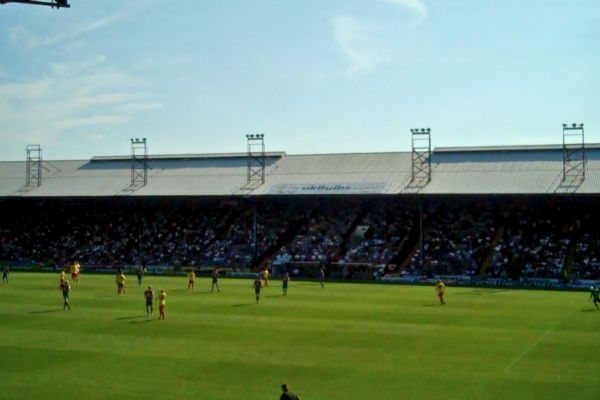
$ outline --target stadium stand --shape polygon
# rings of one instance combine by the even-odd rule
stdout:
[[[369,279],[389,277],[464,276],[482,279],[549,279],[562,282],[600,278],[600,238],[595,228],[594,200],[600,192],[600,146],[589,146],[586,179],[576,185],[563,183],[560,146],[513,148],[438,149],[434,150],[432,181],[417,190],[410,183],[410,153],[386,153],[289,156],[284,153],[268,153],[265,183],[249,190],[245,185],[246,169],[244,154],[152,156],[148,185],[131,189],[129,181],[129,160],[125,157],[98,157],[88,161],[54,161],[39,187],[24,187],[24,162],[0,162],[0,263],[61,268],[77,258],[87,268],[111,270],[141,264],[166,266],[171,269],[224,267],[231,270],[250,270],[265,267],[311,276],[324,265],[330,278]]]

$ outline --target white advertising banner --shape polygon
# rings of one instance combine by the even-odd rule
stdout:
[[[295,195],[310,194],[378,194],[383,193],[387,183],[345,183],[319,183],[313,184],[309,183],[305,184],[276,184],[271,187],[268,194],[291,194]]]

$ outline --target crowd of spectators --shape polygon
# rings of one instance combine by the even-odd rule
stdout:
[[[0,258],[4,260],[38,262],[59,265],[78,259],[82,264],[114,266],[145,263],[150,264],[180,266],[218,265],[222,266],[247,265],[256,254],[272,244],[278,228],[284,229],[285,224],[269,225],[277,217],[268,206],[254,217],[254,205],[240,202],[213,202],[206,204],[166,201],[158,204],[137,206],[132,205],[112,206],[105,204],[46,204],[6,216],[2,225],[2,243]],[[255,222],[257,227],[254,241],[254,226]]]
[[[596,235],[592,233],[584,233],[577,245],[575,262],[573,268],[573,279],[600,279],[600,238]]]
[[[577,244],[575,248],[574,260],[572,272],[573,279],[587,279],[596,280],[600,279],[600,233],[597,229],[598,211],[593,208],[581,214],[581,218],[576,219],[575,224],[577,232],[583,232],[576,237],[578,237]]]
[[[359,214],[360,208],[359,201],[346,200],[340,203],[338,202],[324,201],[312,204],[307,223],[301,226],[294,238],[288,243],[281,247],[275,257],[275,264],[294,262],[338,262],[342,257],[342,247],[344,243],[344,237]]]
[[[519,204],[502,211],[504,234],[495,246],[493,258],[487,275],[492,277],[525,278],[535,277],[546,278],[564,278],[564,274],[568,247],[570,242],[569,235],[569,223],[563,219],[564,214],[561,205],[552,205],[542,204],[535,207],[528,204]]]
[[[423,241],[422,248],[417,249],[406,269],[407,273],[416,275],[420,274],[473,275],[477,274],[480,270],[487,254],[489,254],[492,241],[496,233],[497,224],[494,205],[482,202],[454,202],[437,201],[429,203],[423,211]]]
[[[573,203],[563,200],[507,200],[431,199],[421,203],[400,198],[338,198],[280,199],[155,200],[34,200],[4,201],[0,210],[0,261],[5,261],[65,266],[77,259],[81,264],[114,267],[137,264],[200,267],[252,268],[266,262],[276,266],[295,265],[301,271],[328,266],[328,275],[343,278],[370,278],[384,274],[425,275],[474,275],[493,278],[521,278],[600,279],[600,234],[595,230],[596,212],[584,200]]]
[[[418,216],[417,210],[412,206],[403,204],[399,199],[391,201],[374,201],[374,204],[369,205],[368,211],[357,227],[355,235],[351,237],[350,246],[343,258],[345,263],[373,263],[381,265],[387,265],[394,261],[404,246],[410,245],[410,237],[415,234],[415,226]]]

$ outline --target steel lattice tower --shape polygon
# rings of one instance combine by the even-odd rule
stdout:
[[[247,141],[247,184],[256,183],[264,184],[265,180],[265,151],[264,134],[252,134],[246,135]]]
[[[411,129],[412,139],[412,153],[411,184],[418,181],[426,183],[431,181],[431,128],[423,128],[421,129]]]
[[[147,143],[146,138],[139,139],[137,138],[131,140],[131,185],[134,186],[138,185],[142,186],[147,184],[148,168],[148,160]]]
[[[26,150],[27,154],[26,163],[26,187],[37,187],[41,186],[42,180],[42,151],[40,145],[27,145]]]
[[[586,153],[585,148],[584,125],[574,123],[569,126],[568,124],[563,124],[563,181],[578,181],[582,182],[585,178]]]

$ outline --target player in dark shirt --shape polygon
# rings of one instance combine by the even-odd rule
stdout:
[[[288,385],[287,384],[283,384],[281,387],[283,393],[281,394],[280,399],[281,400],[300,400],[300,397],[293,393],[289,391]]]
[[[146,301],[146,306],[147,316],[149,316],[153,314],[153,308],[154,294],[153,290],[151,286],[148,286],[148,289],[144,292],[144,296]]]
[[[593,301],[593,302],[596,308],[599,309],[598,303],[599,305],[600,301],[600,289],[593,286],[590,289],[590,301],[594,300]]]
[[[319,277],[321,288],[323,288],[325,287],[324,283],[325,279],[325,272],[323,268],[321,266],[319,273]]]
[[[61,285],[61,289],[63,296],[63,301],[64,299],[63,306],[63,310],[67,307],[70,311],[70,298],[69,298],[71,290],[69,282],[65,280]]]
[[[255,291],[256,301],[257,305],[258,304],[262,287],[262,283],[259,275],[255,280],[253,284],[253,287]]]
[[[143,282],[143,277],[145,272],[143,266],[140,266],[137,271],[137,275],[138,287],[142,287],[141,286]]]
[[[283,277],[282,279],[283,289],[283,295],[286,296],[287,294],[289,284],[290,280],[289,273],[286,272]]]
[[[214,288],[216,287],[218,292],[220,292],[220,289],[218,284],[219,270],[218,268],[215,268],[212,273],[212,282],[211,293],[214,292]]]

